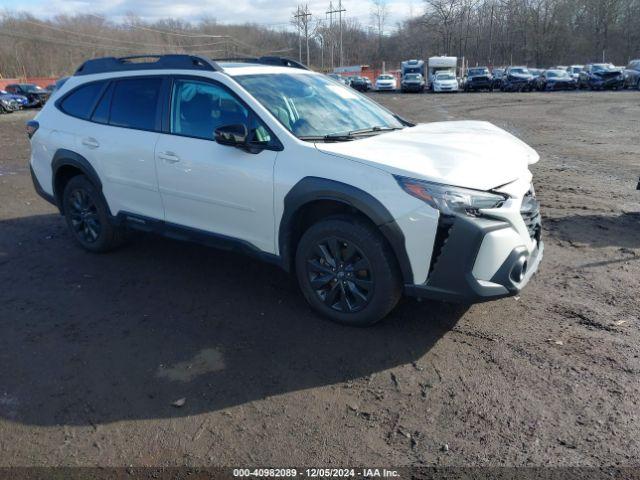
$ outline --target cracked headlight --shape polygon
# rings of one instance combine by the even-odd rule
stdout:
[[[395,176],[398,183],[403,190],[409,194],[425,202],[445,215],[451,215],[464,214],[470,216],[480,216],[480,209],[487,209],[498,208],[504,204],[508,197],[506,195],[478,190],[469,189],[424,181],[400,176]]]

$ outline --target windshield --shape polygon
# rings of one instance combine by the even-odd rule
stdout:
[[[615,68],[614,65],[610,64],[595,64],[597,65],[593,65],[593,71],[604,71]]]
[[[267,109],[286,128],[298,137],[323,137],[329,135],[345,134],[356,130],[373,129],[394,129],[403,128],[402,124],[393,114],[369,99],[342,85],[338,85],[322,76],[313,74],[286,74],[239,75],[234,78]]]
[[[523,67],[515,67],[517,68],[512,68],[510,71],[510,73],[520,74],[525,75],[529,75],[530,73],[528,69]]]
[[[449,73],[440,73],[442,74],[437,74],[436,79],[439,80],[455,80],[455,76],[453,74]]]
[[[474,69],[469,69],[468,74],[469,76],[478,75],[484,75],[489,74],[489,73],[488,69],[482,68],[478,68]]]
[[[422,77],[421,76],[420,74],[406,74],[405,77],[405,79],[410,80],[418,80]]]
[[[582,69],[582,67],[570,67],[570,72],[576,74],[574,73],[579,73]]]
[[[30,84],[23,84],[19,86],[24,90],[28,92],[38,92],[43,90],[42,88],[36,85]]]
[[[394,77],[390,75],[380,75],[378,78],[378,80],[392,80]]]
[[[549,70],[551,71],[547,71],[546,76],[550,78],[565,78],[569,76],[567,72],[566,71],[558,70]]]

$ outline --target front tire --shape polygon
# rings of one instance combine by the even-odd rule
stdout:
[[[83,175],[77,175],[67,182],[63,195],[63,207],[67,224],[75,241],[84,249],[96,253],[103,253],[122,245],[124,238],[124,232],[122,228],[112,224],[108,208],[103,196],[89,179]]]
[[[336,322],[353,326],[369,326],[381,320],[395,307],[401,296],[402,286],[396,261],[388,245],[378,230],[373,226],[354,216],[334,216],[321,221],[310,227],[303,235],[298,245],[296,255],[296,274],[302,293],[309,304],[317,311],[326,317]]]

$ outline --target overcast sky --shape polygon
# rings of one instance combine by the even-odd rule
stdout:
[[[0,0],[0,9],[16,10],[18,4],[20,9],[33,13],[40,17],[47,17],[62,13],[69,14],[90,12],[104,15],[117,22],[128,13],[133,13],[149,21],[170,17],[188,20],[196,20],[204,16],[216,18],[220,23],[241,23],[250,22],[268,25],[275,28],[288,26],[291,16],[297,5],[296,0],[117,0],[22,0],[18,3],[10,0]],[[420,14],[423,8],[423,0],[387,0],[389,14],[387,30],[394,29],[395,23],[407,17]],[[356,18],[365,26],[370,24],[371,0],[343,0],[343,6],[346,10],[346,17]],[[329,0],[312,0],[307,3],[314,19],[324,19],[329,6]]]

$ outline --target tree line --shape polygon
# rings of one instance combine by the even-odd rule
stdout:
[[[387,68],[397,68],[402,60],[440,55],[464,57],[469,65],[497,65],[520,64],[543,67],[560,64],[579,64],[604,61],[624,65],[631,59],[640,58],[640,0],[425,0],[423,13],[393,25],[388,24],[388,8],[384,0],[371,0],[370,22],[347,17],[342,26],[344,65],[364,64],[380,67],[385,61]],[[213,57],[239,57],[263,55],[278,55],[301,59],[315,68],[327,70],[338,65],[338,25],[319,20],[312,25],[308,53],[295,29],[270,27],[251,23],[232,25],[219,23],[213,18],[205,17],[197,22],[168,19],[150,23],[132,15],[119,24],[95,14],[61,15],[45,21],[26,13],[4,13],[0,19],[0,74],[4,77],[69,75],[86,59],[106,55],[122,56],[149,53],[187,52]]]

